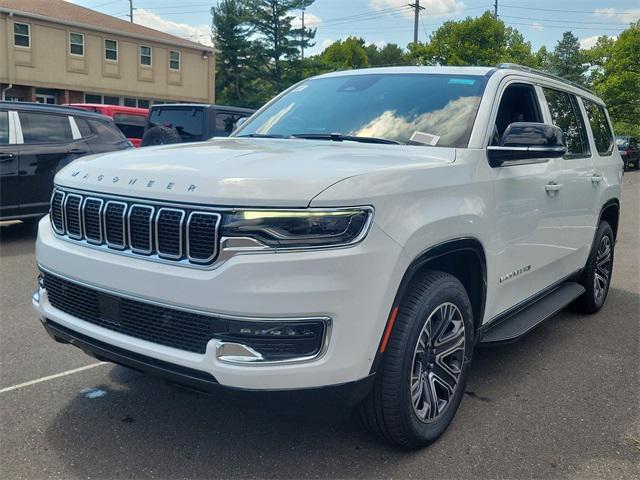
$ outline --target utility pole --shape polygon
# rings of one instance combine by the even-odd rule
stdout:
[[[407,5],[413,9],[414,9],[414,44],[418,44],[418,39],[419,21],[420,11],[425,9],[426,8],[420,6],[420,2],[419,0],[415,0],[415,3],[414,3]]]
[[[301,34],[302,38],[301,47],[301,60],[304,60],[304,52],[305,32],[305,10],[303,7],[301,16],[302,26],[302,30]]]
[[[498,0],[494,0],[494,18],[497,19],[498,17]]]
[[[129,12],[130,22],[132,23],[134,22],[133,11],[134,10],[133,5],[133,0],[129,0]]]

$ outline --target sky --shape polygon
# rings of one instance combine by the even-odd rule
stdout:
[[[544,45],[552,49],[565,31],[570,30],[579,38],[584,49],[592,46],[598,36],[605,35],[614,37],[630,23],[640,18],[640,0],[527,0],[498,0],[498,15],[505,23],[518,29],[536,50]],[[406,5],[415,0],[317,0],[305,11],[305,24],[316,29],[315,46],[305,54],[318,53],[333,42],[351,35],[364,38],[366,42],[381,45],[394,42],[402,47],[413,41],[414,16],[413,9]],[[211,44],[210,33],[211,25],[210,6],[217,4],[217,0],[134,0],[134,22],[204,44]],[[425,8],[420,14],[419,37],[420,41],[428,40],[430,34],[447,20],[459,20],[469,16],[474,17],[494,8],[494,0],[420,0],[420,5]],[[80,5],[128,20],[129,0],[67,0]],[[291,12],[299,15],[293,22],[300,22],[299,12]]]

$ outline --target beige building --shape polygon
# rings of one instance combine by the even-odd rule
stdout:
[[[0,0],[0,92],[5,100],[38,101],[44,103],[102,103],[146,107],[153,103],[174,102],[214,103],[215,52],[213,48],[145,27],[60,0]]]

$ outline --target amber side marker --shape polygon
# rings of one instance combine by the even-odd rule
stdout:
[[[379,352],[383,354],[386,349],[388,342],[395,320],[397,316],[399,307],[397,305],[392,311],[386,328],[384,334],[380,347]]]

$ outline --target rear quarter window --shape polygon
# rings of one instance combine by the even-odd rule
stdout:
[[[146,122],[146,116],[118,113],[114,115],[114,120],[116,125],[123,134],[128,138],[142,138]]]
[[[26,144],[43,143],[63,143],[72,141],[72,133],[68,117],[63,115],[29,112],[20,112],[19,117],[24,141]]]
[[[91,119],[87,120],[92,131],[98,138],[97,143],[115,144],[119,143],[126,142],[126,139],[122,133],[117,128],[114,124],[97,120]]]
[[[604,107],[588,100],[583,100],[583,101],[592,130],[596,149],[600,155],[610,155],[613,151],[615,144],[612,130],[607,118]]]

